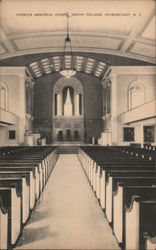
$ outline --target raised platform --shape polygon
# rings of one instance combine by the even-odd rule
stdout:
[[[73,141],[71,142],[60,142],[53,144],[51,144],[57,146],[60,154],[77,154],[78,150],[79,145],[80,146],[84,146],[86,144],[82,142]]]
[[[60,145],[62,146],[58,146],[58,150],[60,154],[77,154],[78,152],[78,146],[74,145],[67,145],[69,146],[65,145]]]
[[[74,142],[76,143],[72,142],[74,143],[65,143],[53,144],[51,145],[57,146],[60,154],[77,154],[78,150],[78,147],[83,146],[101,146],[99,145],[88,144],[82,143],[78,143]]]
[[[60,141],[52,143],[52,145],[56,145],[57,146],[61,145],[65,146],[74,145],[79,145],[77,146],[82,145],[86,145],[86,143],[79,141],[61,141],[59,142]]]

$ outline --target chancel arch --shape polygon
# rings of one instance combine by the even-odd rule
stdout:
[[[82,84],[77,78],[73,77],[69,79],[62,77],[55,84],[53,90],[53,117],[52,121],[53,127],[53,140],[56,141],[83,141],[84,139],[84,106],[83,102],[84,94],[84,90]]]

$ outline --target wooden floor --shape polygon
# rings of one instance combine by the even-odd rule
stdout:
[[[96,199],[76,155],[72,154],[62,154],[59,158],[52,174],[50,177],[38,204],[32,215],[31,219],[25,227],[22,235],[15,249],[112,249],[119,249],[110,228]]]

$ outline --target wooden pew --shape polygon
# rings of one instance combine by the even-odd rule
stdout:
[[[33,155],[29,153],[28,156],[23,155],[17,156],[17,155],[13,157],[4,157],[0,159],[0,164],[2,165],[3,163],[8,164],[17,163],[34,164],[38,165],[39,171],[38,169],[40,181],[40,191],[41,193],[43,189],[50,174],[52,170],[50,167],[50,164],[47,163],[52,155],[54,159],[54,154],[55,153],[51,152],[49,157],[49,159],[47,155],[45,158],[45,154],[40,156],[33,156]],[[37,176],[37,171],[36,174]]]
[[[37,189],[37,191],[39,187],[39,191],[37,193],[37,198],[38,200],[39,196],[43,189],[46,183],[46,166],[45,162],[42,161],[42,163],[38,160],[27,159],[23,158],[24,159],[18,159],[10,161],[6,160],[0,160],[0,166],[20,166],[35,167],[36,183]]]
[[[81,147],[82,149],[83,150],[96,161],[106,161],[104,162],[111,160],[113,161],[116,160],[118,161],[119,159],[122,160],[122,158],[126,157],[127,159],[132,160],[138,159],[141,160],[153,160],[155,163],[156,157],[156,152],[153,150],[149,152],[150,151],[140,148],[133,148],[129,146],[109,146],[109,148],[107,147]],[[113,155],[113,160],[112,158]]]
[[[40,194],[42,191],[53,169],[58,157],[58,154],[55,148],[50,154],[46,156],[46,159],[42,159],[42,163],[40,157],[38,158],[32,159],[31,155],[28,157],[23,156],[20,160],[17,156],[15,159],[12,159],[12,157],[8,159],[9,158],[4,159],[0,159],[0,167],[12,167],[10,166],[19,167],[35,168],[36,184],[36,199],[38,199]]]
[[[11,155],[21,151],[24,151],[28,149],[28,147],[26,146],[3,146],[5,147],[0,147],[0,156],[3,156],[11,154]]]
[[[22,180],[22,224],[25,225],[30,215],[30,172],[20,172],[16,173],[12,171],[8,172],[9,171],[1,172],[0,170],[0,181],[2,180],[6,180],[6,181],[11,179],[12,178],[18,178]]]
[[[137,250],[146,250],[147,245],[146,244],[146,235],[153,236],[151,237],[156,236],[156,228],[155,224],[156,212],[156,199],[153,200],[149,199],[145,199],[138,196],[133,196],[129,207],[126,203],[125,210],[125,218],[126,222],[125,231],[125,250],[130,250],[128,249]]]
[[[43,189],[45,185],[45,165],[43,168],[43,165],[37,161],[38,162],[34,161],[34,162],[30,160],[26,160],[25,159],[21,160],[17,160],[12,162],[10,162],[5,161],[5,162],[0,161],[0,166],[4,167],[5,165],[6,167],[9,166],[29,167],[27,168],[32,167],[30,168],[34,167],[35,169],[36,181],[36,185],[39,187],[36,187],[38,191],[39,188],[39,190],[37,194],[37,198],[38,200],[39,196]]]
[[[1,239],[0,244],[4,246],[5,245],[7,245],[7,249],[15,245],[18,239],[21,232],[22,224],[22,181],[23,180],[15,178],[17,179],[0,180],[0,196],[1,204],[0,213],[3,218],[3,220],[5,223],[3,226],[4,228],[4,232],[2,228],[2,230],[0,234],[2,238]],[[6,210],[8,215],[9,216],[4,217],[4,210]],[[6,220],[8,220],[7,225],[6,225]],[[4,241],[4,239],[7,239],[7,242]],[[3,191],[6,190],[8,191]]]
[[[24,171],[29,171],[30,173],[30,199],[31,197],[30,204],[30,208],[33,209],[35,205],[35,204],[39,198],[40,195],[42,182],[39,180],[41,180],[40,175],[40,170],[39,166],[35,164],[21,163],[5,163],[1,164],[0,162],[0,171],[13,171],[17,172]]]
[[[38,159],[34,159],[30,157],[28,158],[23,157],[23,158],[10,159],[6,159],[0,160],[0,163],[1,165],[6,164],[23,164],[21,165],[25,164],[36,165],[38,169],[36,171],[36,176],[39,177],[40,187],[40,191],[41,193],[45,185],[46,173],[46,165],[45,160],[41,159],[43,160]]]
[[[104,204],[105,188],[105,177],[107,172],[116,171],[126,171],[133,172],[134,170],[137,171],[155,171],[155,166],[144,166],[137,164],[137,166],[136,166],[132,164],[128,166],[124,165],[114,165],[108,164],[110,165],[104,164],[103,167],[96,165],[96,167],[91,171],[94,171],[93,178],[93,188],[96,194],[98,199],[101,204],[103,209],[105,208]],[[92,186],[92,183],[91,184]]]
[[[112,225],[113,231],[120,246],[122,246],[123,249],[124,247],[124,243],[123,245],[124,239],[125,217],[124,210],[124,206],[129,203],[130,203],[133,195],[139,195],[139,196],[144,198],[145,199],[151,199],[155,197],[156,199],[156,186],[131,186],[126,186],[126,182],[125,184],[121,183],[117,183],[116,187],[114,187],[113,192],[113,199],[112,204],[113,210],[112,217],[113,215],[112,221]]]
[[[100,166],[100,174],[103,169],[105,172],[106,168],[108,170],[125,170],[123,169],[130,171],[136,170],[140,170],[142,169],[151,171],[151,170],[155,171],[156,169],[156,168],[155,164],[151,164],[148,162],[147,164],[143,164],[140,162],[130,162],[132,161],[128,162],[128,164],[125,162],[120,162],[119,164],[117,163],[100,163],[99,165],[99,163],[96,165]]]
[[[87,153],[80,149],[79,148],[78,155],[79,159],[82,165],[90,183],[103,209],[105,209],[105,170],[120,170],[121,167],[121,170],[132,171],[136,170],[140,171],[144,170],[151,171],[155,171],[156,169],[155,162],[148,161],[142,160],[138,162],[137,160],[130,161],[128,162],[124,157],[124,160],[120,161],[121,160],[114,162],[115,161],[102,162],[104,161],[97,162],[101,164],[102,165],[98,165],[91,157],[87,155]],[[98,148],[97,146],[96,149]]]
[[[156,152],[154,148],[152,150],[148,150],[144,148],[140,148],[134,147],[136,148],[129,146],[115,146],[111,148],[115,151],[122,152],[126,154],[129,154],[135,156],[135,154],[138,158],[139,159],[143,158],[144,159],[152,160],[156,160]]]
[[[144,144],[144,148],[149,151],[156,151],[156,144],[155,146],[153,145],[154,146],[150,145]]]
[[[102,165],[104,166],[100,168],[100,172],[99,179],[97,175],[97,185],[99,185],[99,200],[101,205],[104,210],[105,208],[105,193],[106,177],[106,173],[108,173],[112,171],[118,171],[116,172],[123,171],[130,172],[139,171],[143,172],[146,171],[150,172],[151,171],[155,172],[155,166],[146,166],[138,165],[136,166],[132,164],[127,166],[125,165],[106,165]]]
[[[156,178],[154,173],[149,173],[148,175],[148,172],[144,173],[140,172],[136,172],[122,173],[122,175],[119,171],[119,173],[109,173],[108,175],[108,179],[106,180],[105,193],[105,213],[109,223],[112,224],[112,207],[113,189],[114,181],[116,182],[118,178],[118,182],[122,182],[121,181],[124,183],[128,182],[130,179],[135,182],[135,186],[140,185],[140,180],[144,179],[144,185],[149,185],[145,183],[150,183],[151,180],[151,186],[154,185],[156,185]]]
[[[8,249],[8,219],[10,215],[9,212],[9,208],[8,204],[10,201],[10,203],[11,204],[11,198],[10,199],[11,193],[11,189],[7,188],[1,188],[0,186],[0,233],[0,249]],[[5,200],[4,201],[4,196],[6,199],[7,196],[7,203],[5,198]]]
[[[107,175],[111,174],[110,178],[112,178],[112,183],[111,188],[114,183],[122,182],[126,185],[130,185],[134,186],[138,185],[143,186],[149,186],[156,185],[156,179],[155,175],[156,168],[155,161],[143,158],[138,161],[138,157],[137,153],[135,154],[129,155],[123,151],[118,152],[112,155],[112,150],[106,150],[100,149],[100,152],[96,153],[99,149],[97,148],[85,149],[85,153],[82,149],[79,149],[78,154],[79,159],[82,165],[90,183],[97,197],[101,203],[101,196],[104,196],[105,190],[104,191],[105,183],[105,179]],[[110,215],[110,222],[114,228],[114,200],[112,200],[115,196],[112,196],[112,191],[108,190],[111,192],[108,192],[110,199],[107,199],[110,201],[110,211],[108,208]],[[127,170],[132,173],[129,173],[130,177],[127,177]],[[149,240],[147,240],[145,244],[149,246]],[[117,176],[121,173],[117,172],[122,172],[121,176]],[[114,171],[114,175],[110,172]],[[111,201],[113,202],[111,206]],[[116,174],[114,170],[116,170]],[[101,168],[100,163],[102,166]],[[123,172],[126,171],[126,173]],[[107,193],[106,196],[107,198]]]
[[[147,234],[149,233],[145,233],[144,235],[145,241],[145,249],[148,250],[155,250],[156,248],[156,236],[152,236],[154,235],[150,236]]]
[[[26,150],[24,155],[21,150],[11,155],[10,154],[0,155],[0,191],[1,189],[0,198],[0,203],[1,207],[0,217],[6,224],[6,220],[8,221],[12,218],[11,222],[7,223],[5,230],[2,229],[2,225],[0,221],[0,234],[2,237],[0,238],[0,249],[15,246],[18,238],[21,232],[22,227],[26,222],[29,217],[30,209],[34,209],[34,205],[43,189],[51,173],[58,158],[58,152],[56,148],[48,147],[40,147]],[[4,209],[3,203],[4,203],[5,192],[11,195],[10,202],[8,208]],[[15,190],[20,188],[21,192],[20,193],[20,206],[15,196]],[[17,213],[20,218],[20,224],[19,220],[15,221],[14,218]],[[17,204],[17,212],[15,209],[15,201]],[[9,210],[14,216],[10,217]],[[1,243],[2,238],[4,239],[3,243]],[[9,242],[7,243],[5,239]],[[20,212],[19,209],[19,205],[20,207]],[[13,153],[13,151],[10,152]]]

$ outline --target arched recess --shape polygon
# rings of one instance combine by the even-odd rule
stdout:
[[[77,78],[73,77],[69,78],[71,79],[67,79],[64,77],[62,78],[60,78],[55,84],[53,90],[53,116],[64,116],[64,105],[66,100],[66,96],[68,92],[67,90],[69,89],[70,99],[71,102],[73,106],[72,108],[73,110],[72,115],[75,116],[79,116],[83,115],[83,102],[84,90],[82,84]],[[72,91],[73,89],[73,93]]]
[[[54,142],[59,141],[62,143],[62,141],[84,141],[84,100],[83,102],[84,96],[84,90],[82,84],[77,78],[73,77],[72,76],[69,80],[62,76],[55,84],[53,90],[53,114],[52,118],[53,130],[52,132],[53,136],[53,140]]]
[[[128,95],[129,105],[129,109],[132,109],[145,103],[146,101],[146,90],[143,84],[137,81],[132,81],[134,82],[131,82],[128,88]]]
[[[8,110],[8,96],[9,94],[8,87],[5,83],[1,82],[0,83],[0,108],[6,110]]]

